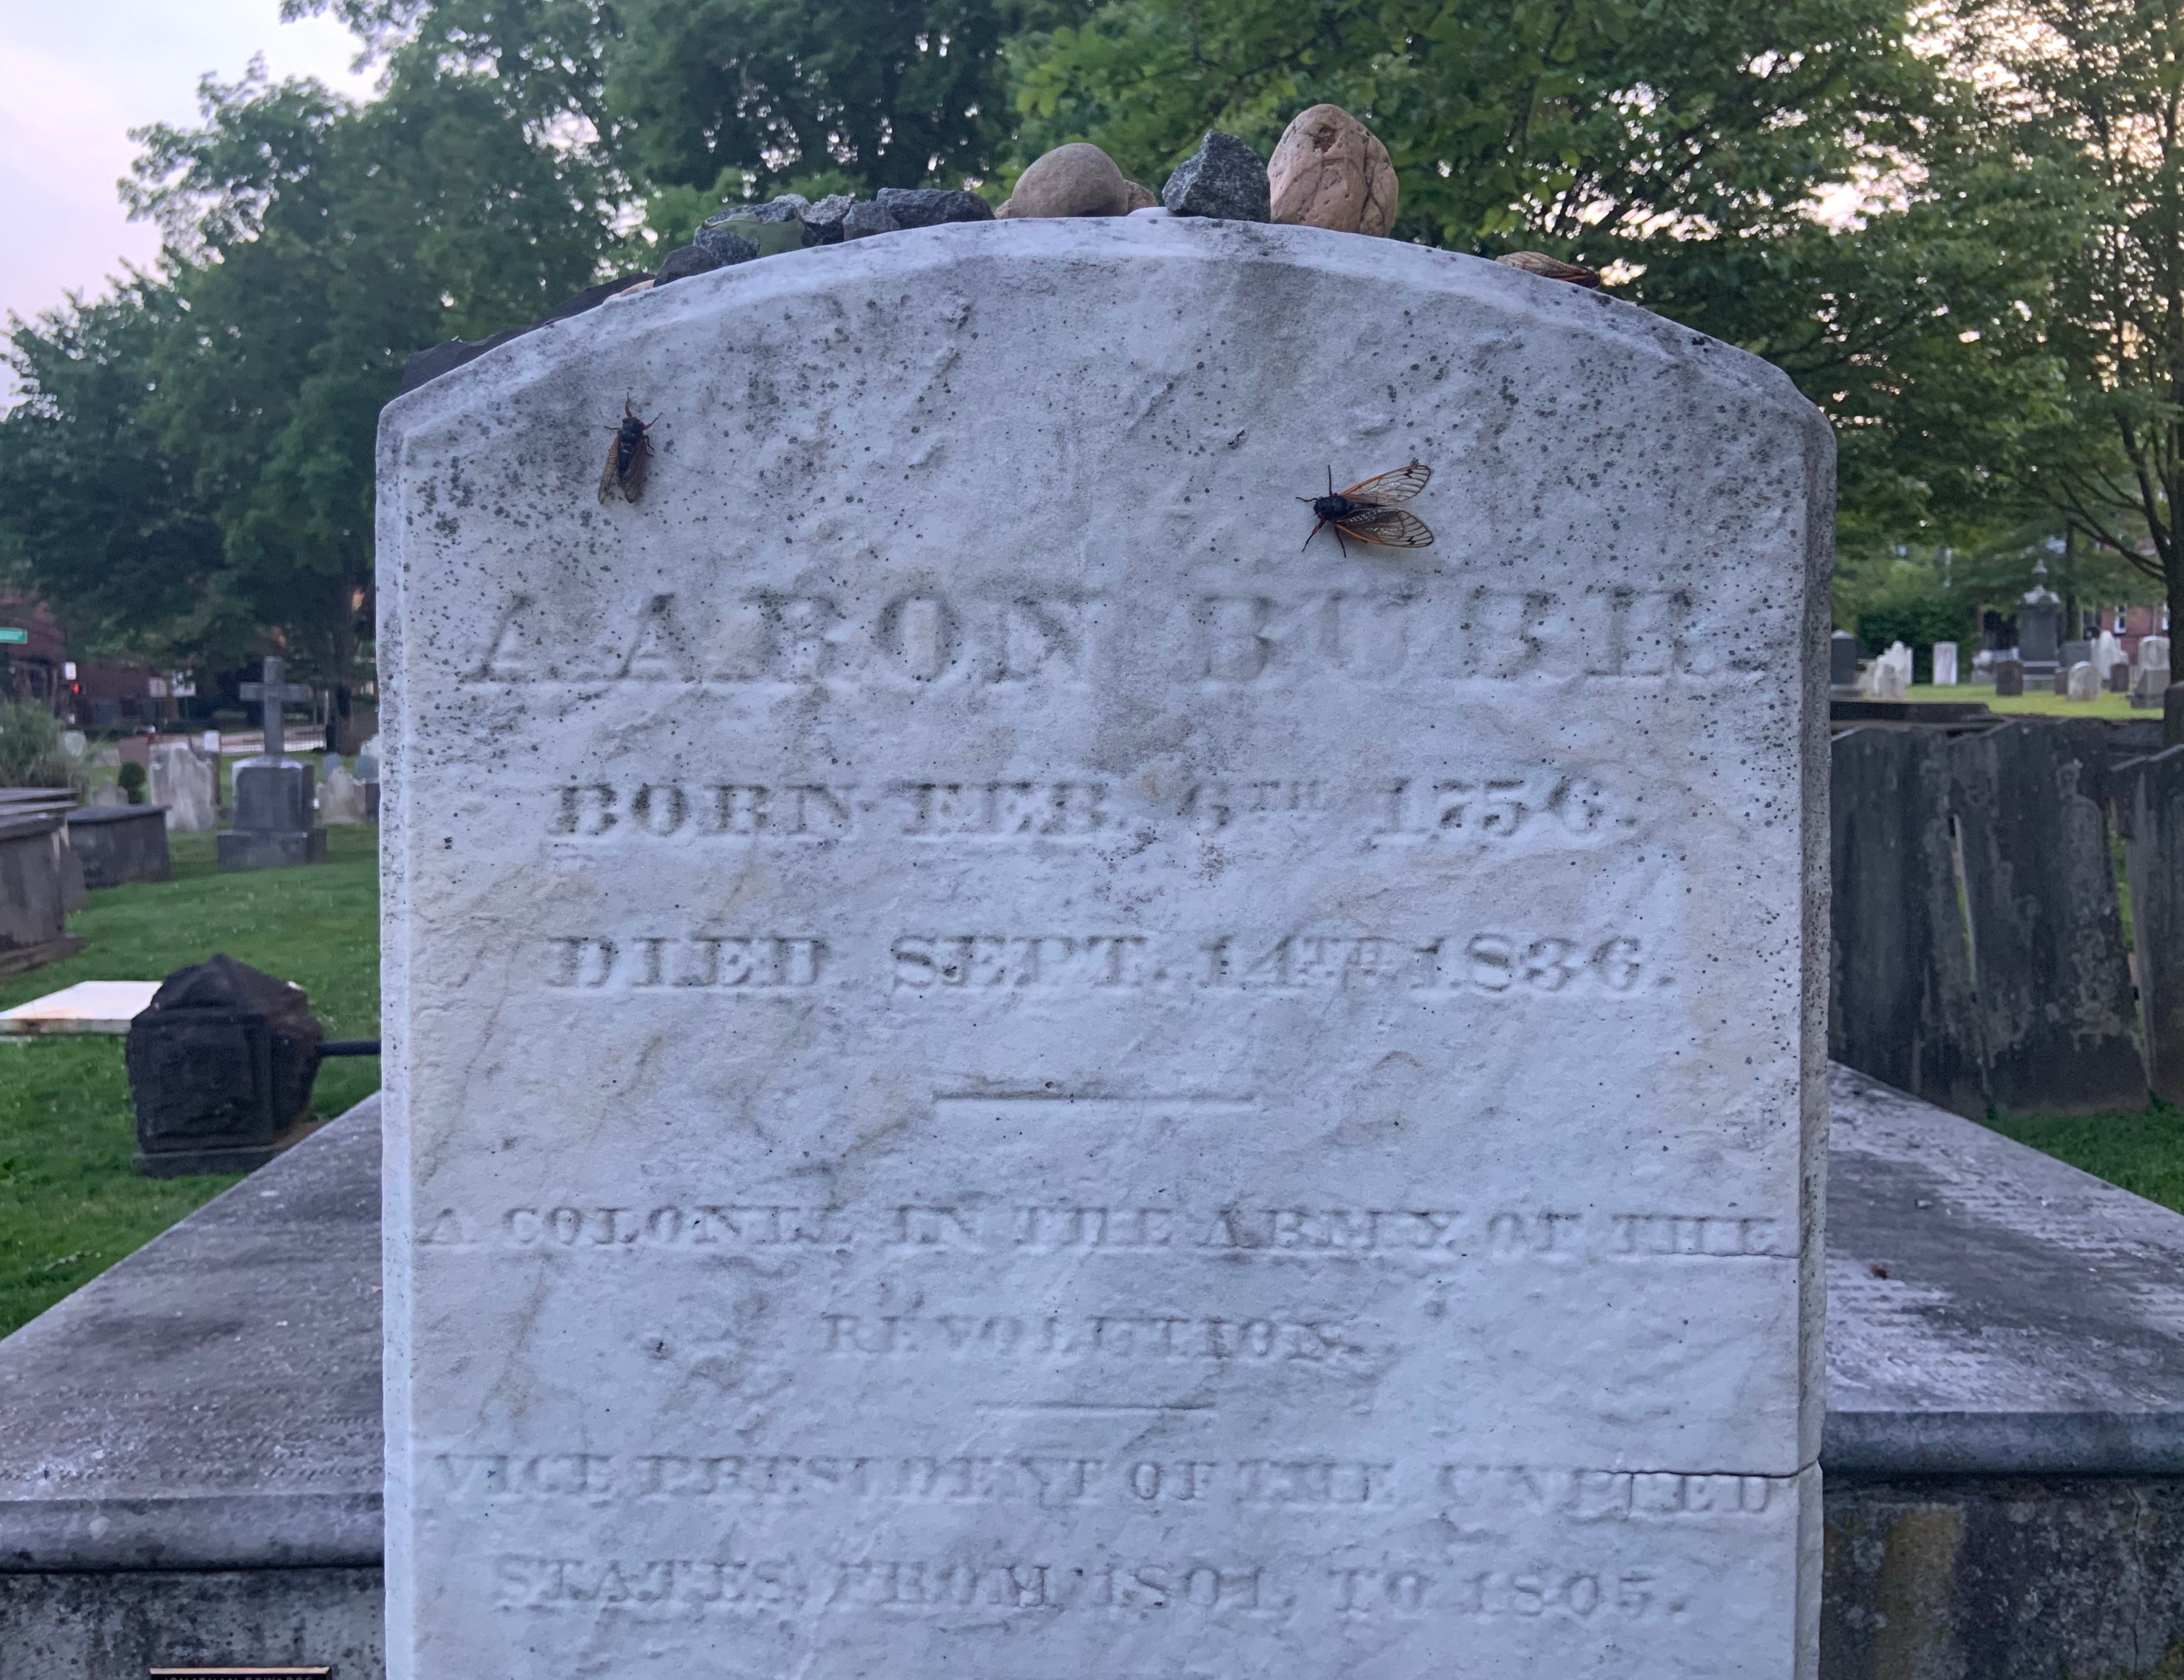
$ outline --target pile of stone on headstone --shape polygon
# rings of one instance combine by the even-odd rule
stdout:
[[[1029,164],[998,212],[974,192],[935,188],[882,188],[872,201],[838,193],[816,201],[788,192],[761,204],[737,204],[705,220],[690,243],[666,253],[653,281],[655,286],[780,253],[951,222],[1131,215],[1141,213],[1305,225],[1381,238],[1390,234],[1399,201],[1398,180],[1384,144],[1353,115],[1336,105],[1320,103],[1294,118],[1268,161],[1241,138],[1209,130],[1196,151],[1174,169],[1159,197],[1128,176],[1101,147],[1082,141],[1053,148]],[[1592,269],[1526,251],[1498,259],[1529,273],[1591,287],[1601,281]]]

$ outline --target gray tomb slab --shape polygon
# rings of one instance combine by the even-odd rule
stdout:
[[[2094,1113],[2143,1106],[2147,1093],[2106,821],[2106,726],[2088,721],[2008,723],[1953,742],[1953,805],[1962,850],[1963,881],[1991,1099],[2004,1110],[2022,1113]]]
[[[1948,737],[1933,731],[1866,727],[1836,734],[1831,744],[1831,956],[1830,1054],[1836,1060],[1959,1114],[1982,1119],[1987,1110],[1980,1026],[1958,903],[1950,803],[1952,749]]]
[[[1831,689],[1846,693],[1855,693],[1858,686],[1859,654],[1857,639],[1848,632],[1838,630],[1831,633],[1830,640],[1830,680]]]
[[[0,976],[34,969],[82,950],[85,940],[65,931],[65,915],[81,903],[83,880],[81,866],[66,843],[64,827],[70,811],[65,803],[54,809],[30,809],[27,804],[13,809],[0,804]]]
[[[80,809],[70,813],[67,828],[69,842],[81,863],[86,887],[102,888],[132,882],[167,880],[171,875],[166,813],[159,804],[143,804]]]
[[[2044,687],[2058,669],[2061,638],[2061,599],[2046,585],[2047,570],[2044,562],[2035,562],[2034,587],[2021,598],[2017,615],[2020,656],[2025,665],[2026,678]]]
[[[2022,661],[2014,659],[1995,660],[1993,667],[1995,688],[1997,698],[2014,698],[2022,696],[2025,691],[2025,669]]]
[[[1141,219],[939,225],[745,265],[510,344],[390,405],[382,425],[380,651],[385,741],[390,1672],[398,1677],[1183,1674],[1808,1677],[1819,1606],[1817,1179],[1824,1129],[1825,636],[1832,442],[1778,370],[1639,309],[1470,258],[1304,228]],[[1328,453],[1353,476],[1424,460],[1438,547],[1335,559],[1298,548]],[[656,471],[642,504],[597,509],[587,414],[632,388],[705,441]],[[1717,1497],[1583,1510],[1526,1494],[1527,1477],[1586,1488],[1635,1468]],[[722,520],[762,486],[782,519]]]
[[[2120,766],[2110,776],[2114,802],[2126,836],[2126,858],[2135,932],[2133,954],[2149,1083],[2155,1096],[2184,1107],[2184,747],[2177,747]]]

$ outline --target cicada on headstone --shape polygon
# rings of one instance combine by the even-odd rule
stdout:
[[[1418,516],[1396,504],[1410,500],[1426,487],[1433,470],[1415,461],[1402,468],[1370,478],[1339,492],[1333,488],[1331,465],[1329,470],[1327,494],[1319,498],[1298,498],[1309,503],[1317,521],[1305,547],[1324,527],[1333,527],[1340,547],[1346,555],[1346,537],[1369,545],[1417,548],[1430,546],[1435,539],[1432,531]]]
[[[649,430],[652,423],[634,415],[631,401],[626,398],[624,416],[618,425],[609,428],[614,432],[600,479],[598,498],[604,505],[618,492],[629,503],[638,502],[644,488],[649,454]]]

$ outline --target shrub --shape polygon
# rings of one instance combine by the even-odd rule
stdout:
[[[81,774],[62,748],[60,724],[47,709],[31,702],[0,703],[0,787],[81,787]]]
[[[126,796],[129,804],[135,805],[146,804],[148,775],[144,767],[131,760],[125,760],[120,767],[117,779],[119,787]]]
[[[1914,650],[1914,681],[1925,684],[1932,681],[1932,645],[1938,641],[1956,642],[1961,651],[1959,671],[1969,671],[1970,644],[1976,634],[1973,607],[1922,568],[1904,567],[1857,613],[1856,631],[1862,650],[1875,656],[1899,640]]]

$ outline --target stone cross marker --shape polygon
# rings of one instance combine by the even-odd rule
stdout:
[[[313,691],[309,686],[285,682],[285,660],[270,655],[263,660],[263,681],[239,684],[237,693],[243,700],[262,702],[264,741],[263,759],[269,762],[279,762],[284,756],[283,720],[281,709],[284,703],[303,703],[312,699]]]
[[[1632,307],[1480,260],[1314,229],[1149,218],[945,225],[740,264],[522,338],[396,401],[382,422],[380,644],[385,739],[389,1673],[395,1677],[1810,1677],[1819,1601],[1819,1240],[1830,436],[1819,414],[1764,363]],[[1338,549],[1297,499],[1417,460],[1433,548]],[[627,392],[660,426],[644,498],[600,508],[598,457]]]

